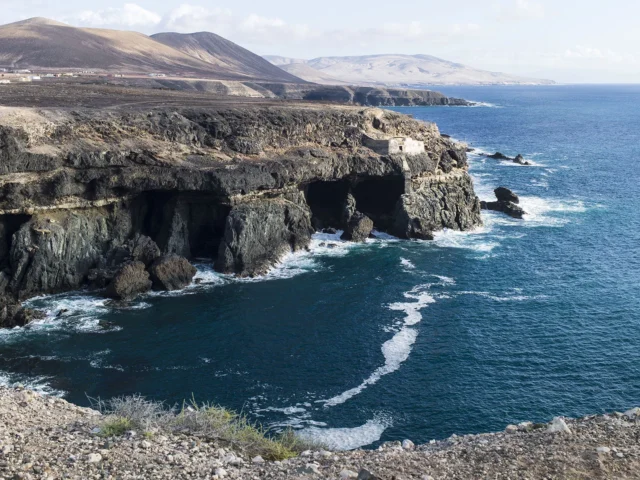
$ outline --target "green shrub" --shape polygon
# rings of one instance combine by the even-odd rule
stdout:
[[[133,430],[133,424],[130,419],[127,418],[114,416],[115,417],[108,417],[102,425],[100,429],[100,435],[104,437],[109,437],[122,436],[128,431]]]

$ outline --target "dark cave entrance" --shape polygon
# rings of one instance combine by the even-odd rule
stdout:
[[[190,258],[210,258],[215,260],[218,254],[218,249],[224,235],[226,219],[232,208],[216,195],[194,192],[181,193],[177,194],[168,192],[148,192],[138,199],[140,212],[136,217],[139,223],[135,228],[139,232],[152,238],[164,253],[175,253]]]
[[[30,220],[32,216],[26,215],[15,214],[11,215],[4,215],[0,217],[0,271],[9,267],[9,257],[14,235],[20,228],[24,224]]]
[[[313,226],[317,231],[328,227],[341,228],[343,207],[350,189],[350,184],[348,180],[340,180],[338,181],[318,181],[308,184],[306,188],[306,199],[312,213],[312,220]]]
[[[356,200],[356,204],[357,210],[363,213],[373,220],[376,227],[380,230],[388,230],[391,226],[396,206],[399,199],[405,192],[405,180],[403,176],[395,175],[396,176],[373,177],[366,177],[358,180],[351,190],[352,194]]]
[[[391,226],[396,206],[401,195],[405,193],[405,180],[403,176],[396,175],[392,176],[385,176],[365,177],[335,181],[318,181],[308,184],[306,188],[306,197],[313,216],[313,226],[318,230],[329,227],[342,228],[342,220],[343,210],[347,196],[350,192],[356,200],[356,209],[371,218],[378,229],[387,231]]]

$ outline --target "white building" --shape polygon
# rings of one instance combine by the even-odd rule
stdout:
[[[362,144],[375,152],[381,155],[403,154],[410,155],[415,155],[426,152],[424,142],[415,140],[408,137],[398,137],[387,139],[378,140],[365,135],[364,134]]]

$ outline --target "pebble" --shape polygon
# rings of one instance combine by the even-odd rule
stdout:
[[[519,429],[518,430],[518,426],[511,424],[509,425],[507,425],[505,429],[505,432],[509,434],[517,433]]]
[[[358,478],[358,473],[355,472],[347,469],[343,469],[340,473],[340,479],[343,480],[354,479]]]
[[[98,463],[102,461],[102,455],[98,453],[92,453],[87,456],[87,462],[90,463]]]
[[[597,447],[596,450],[599,453],[606,454],[610,453],[611,449],[610,448],[605,446],[600,446],[602,447]]]
[[[253,458],[252,461],[253,464],[261,464],[265,463],[264,459],[260,456],[257,456]]]

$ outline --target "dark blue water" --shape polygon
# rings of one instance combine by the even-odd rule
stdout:
[[[471,169],[480,198],[490,199],[494,186],[507,185],[521,195],[528,219],[519,222],[495,213],[484,215],[485,227],[473,233],[444,232],[433,243],[378,240],[364,246],[323,249],[316,238],[312,254],[293,256],[262,281],[240,282],[214,274],[203,265],[199,274],[205,283],[181,294],[146,297],[127,310],[111,311],[103,300],[80,294],[35,300],[53,314],[63,307],[71,309],[67,317],[50,319],[30,330],[6,332],[0,336],[0,367],[6,383],[24,382],[86,405],[86,395],[107,397],[137,392],[172,403],[193,396],[249,413],[268,425],[292,425],[335,446],[347,448],[406,437],[421,442],[450,435],[494,430],[522,420],[545,421],[556,415],[574,416],[640,405],[640,86],[563,86],[444,88],[445,93],[491,104],[475,108],[418,108],[402,110],[422,120],[436,121],[442,131],[481,149],[514,155],[520,152],[537,164],[529,168],[472,156]]]

